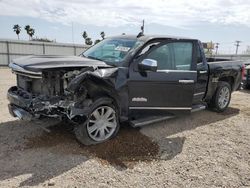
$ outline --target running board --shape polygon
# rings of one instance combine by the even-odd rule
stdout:
[[[144,118],[139,119],[131,121],[130,120],[130,125],[133,127],[140,127],[146,125],[155,123],[170,119],[174,118],[176,116],[172,115],[168,115],[170,116],[151,116]],[[205,105],[194,105],[193,107],[192,105],[191,113],[196,112],[207,109]]]
[[[200,105],[196,105],[192,106],[191,113],[196,112],[203,110],[207,109],[206,108],[206,106],[204,105],[198,104]]]
[[[131,121],[130,120],[130,125],[133,127],[139,127],[150,124],[160,122],[165,120],[174,118],[176,116],[150,116],[150,117],[139,119]]]

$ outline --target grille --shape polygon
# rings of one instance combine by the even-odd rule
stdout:
[[[55,74],[53,75],[57,75],[55,76],[52,75],[54,74],[44,75],[43,76],[42,78],[32,78],[27,75],[23,75],[17,74],[17,86],[22,89],[34,95],[38,95],[41,94],[51,96],[59,95],[63,94],[63,84],[61,78],[60,80],[60,75]]]
[[[27,76],[21,75],[17,75],[17,86],[20,88],[33,94],[42,94],[42,79],[40,78],[31,78]]]

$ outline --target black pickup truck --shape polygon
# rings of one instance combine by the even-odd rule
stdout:
[[[105,39],[87,50],[77,57],[73,56],[29,56],[13,60],[9,66],[17,76],[17,86],[13,86],[8,90],[9,110],[13,116],[25,120],[41,119],[45,117],[52,117],[59,118],[64,121],[69,120],[75,125],[74,131],[78,140],[82,143],[87,145],[101,143],[115,136],[119,129],[120,123],[126,121],[135,127],[167,119],[180,114],[185,114],[209,107],[219,112],[224,111],[230,103],[231,93],[239,88],[242,78],[242,61],[231,61],[224,59],[218,60],[211,58],[206,59],[200,40],[167,36],[133,36],[123,35]]]

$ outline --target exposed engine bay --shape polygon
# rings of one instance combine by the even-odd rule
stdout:
[[[105,92],[105,88],[107,85],[113,85],[112,81],[109,76],[116,72],[116,68],[109,68],[99,69],[96,67],[86,67],[75,69],[70,68],[61,70],[55,70],[43,71],[41,75],[35,77],[25,73],[15,72],[17,75],[17,85],[9,89],[9,93],[20,97],[23,104],[17,104],[32,114],[36,114],[37,118],[43,116],[50,117],[67,118],[75,122],[78,122],[80,117],[87,113],[91,104],[96,96],[101,94],[100,91]],[[112,90],[106,88],[107,95]],[[108,75],[108,79],[106,81],[104,77]],[[103,86],[103,88],[99,86]]]

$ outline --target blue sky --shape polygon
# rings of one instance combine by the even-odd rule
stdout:
[[[104,30],[107,36],[117,35],[122,33],[131,34],[137,34],[140,28],[141,20],[145,19],[145,34],[161,34],[182,36],[200,39],[203,41],[211,41],[220,43],[219,49],[219,53],[235,53],[234,41],[238,40],[242,41],[239,52],[243,52],[250,43],[250,0],[167,0],[142,0],[138,1],[132,0],[73,0],[69,1],[63,0],[27,0],[23,1],[13,0],[0,0],[0,21],[1,25],[0,34],[0,38],[5,38],[16,39],[17,37],[12,28],[14,24],[18,24],[23,27],[28,24],[32,26],[35,30],[35,36],[42,37],[46,37],[61,42],[71,43],[74,39],[74,43],[84,43],[81,34],[85,29],[90,37],[94,39],[100,38],[99,33]],[[20,39],[28,40],[28,36],[23,29],[20,35]],[[72,39],[72,22],[73,24],[73,40]]]

